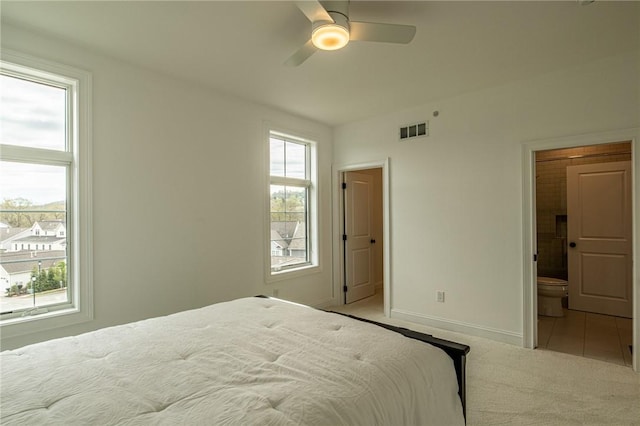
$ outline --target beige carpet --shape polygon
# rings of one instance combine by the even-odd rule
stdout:
[[[526,349],[481,338],[446,331],[397,320],[385,319],[382,313],[381,297],[373,297],[335,310],[371,319],[405,327],[469,345],[471,349],[467,363],[467,425],[640,425],[640,376],[630,368],[600,361],[551,351]]]

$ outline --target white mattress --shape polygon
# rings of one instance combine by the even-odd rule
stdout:
[[[79,425],[143,424],[199,425],[203,424],[316,425],[443,425],[464,424],[453,363],[442,350],[376,326],[340,316],[273,299],[246,298],[167,316],[104,329],[78,336],[49,341],[1,353],[0,423],[27,425],[52,424]]]

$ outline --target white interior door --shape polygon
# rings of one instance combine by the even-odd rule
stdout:
[[[578,310],[632,318],[632,219],[631,196],[631,162],[626,161],[567,167],[567,192],[568,242],[569,309]]]
[[[345,218],[344,229],[345,241],[345,302],[350,303],[371,296],[375,293],[373,270],[372,246],[373,242],[372,229],[372,215],[373,177],[367,174],[355,172],[345,172],[345,179],[344,198]]]

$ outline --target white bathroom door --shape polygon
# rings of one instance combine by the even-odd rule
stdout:
[[[345,287],[346,291],[345,302],[350,303],[373,295],[375,291],[374,285],[372,247],[373,242],[372,229],[372,211],[373,177],[368,174],[353,172],[346,172],[345,181],[346,185],[344,189],[345,199],[345,232]]]
[[[630,318],[632,317],[632,252],[631,161],[594,164],[567,167],[568,252],[569,308],[578,310]]]

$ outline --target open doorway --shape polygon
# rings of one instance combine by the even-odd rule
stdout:
[[[373,168],[354,171],[347,171],[342,173],[343,209],[344,294],[344,300],[347,304],[382,293],[383,287],[383,254],[382,250],[383,242],[382,168]]]
[[[377,303],[384,316],[389,316],[390,308],[389,232],[389,210],[388,159],[377,162],[334,166],[334,264],[339,267],[334,268],[334,285],[336,302],[341,305],[363,299]]]
[[[535,152],[535,171],[536,201],[535,205],[537,250],[538,348],[598,359],[617,364],[631,366],[632,320],[632,269],[631,142],[625,142],[539,151]]]
[[[593,147],[628,142],[631,149],[629,172],[618,171],[610,174],[607,186],[616,179],[621,183],[626,173],[626,185],[630,186],[630,223],[631,233],[628,254],[609,255],[610,258],[630,257],[633,266],[624,273],[630,276],[631,286],[626,295],[607,295],[611,299],[629,299],[631,306],[631,345],[637,349],[640,338],[639,318],[640,302],[638,271],[640,230],[637,221],[637,194],[640,187],[640,178],[637,173],[640,168],[640,159],[637,154],[637,144],[640,139],[640,128],[622,130],[527,142],[523,144],[523,288],[523,346],[530,348],[540,347],[546,338],[544,325],[540,326],[539,317],[538,276],[553,275],[553,268],[544,270],[547,266],[539,264],[539,242],[537,224],[536,198],[537,182],[536,158],[544,157],[543,151],[583,148],[583,152],[574,155],[583,155]],[[569,214],[567,214],[566,229],[562,211],[553,218],[554,225],[553,238],[566,238],[567,248],[567,268],[569,262],[570,250],[590,242],[585,239],[574,240],[570,228]],[[580,290],[583,294],[603,292],[593,287],[595,281],[605,268],[592,265],[580,272],[593,282]],[[633,369],[638,373],[640,365],[640,357],[637,350],[630,350]],[[602,205],[608,203],[607,192],[601,192],[606,196],[592,199],[586,203]],[[591,220],[598,217],[599,213],[591,216]],[[572,281],[567,270],[567,281]],[[543,309],[549,309],[543,300]],[[601,184],[594,180],[597,187]],[[609,209],[607,215],[614,210]],[[612,229],[605,225],[605,229]],[[539,273],[540,265],[543,269]]]

